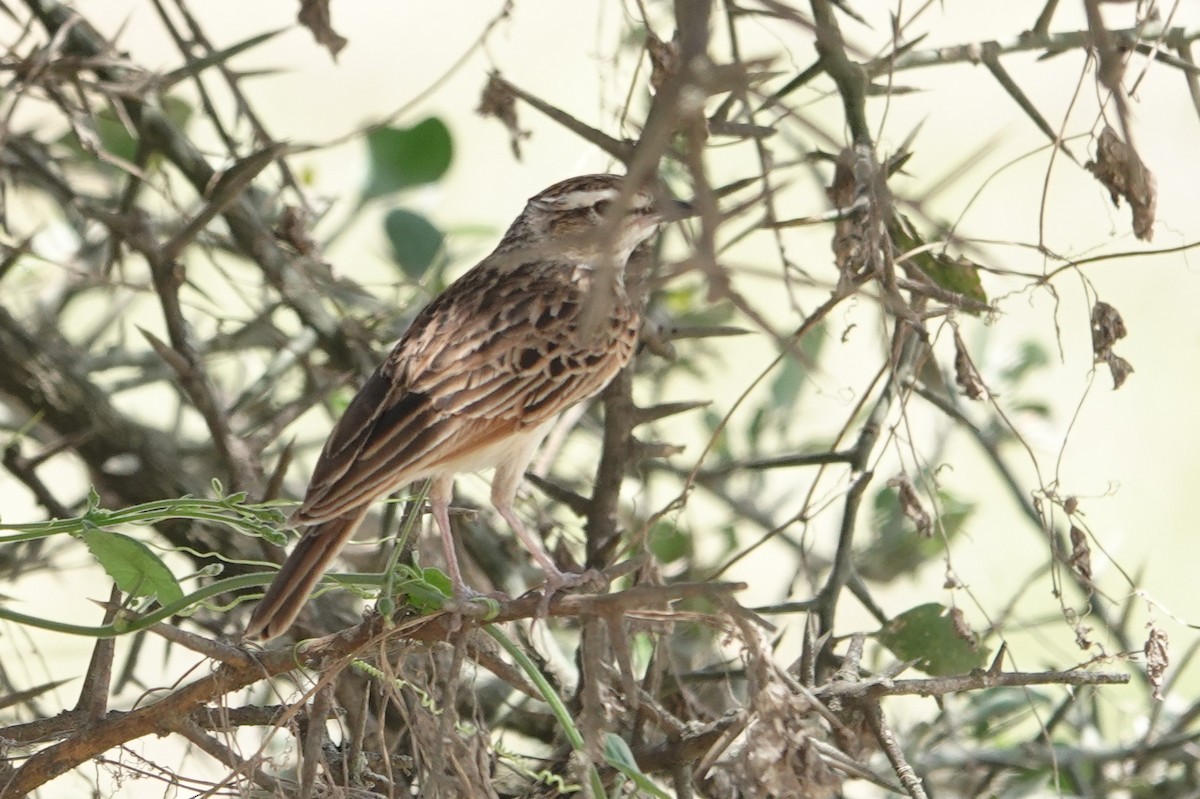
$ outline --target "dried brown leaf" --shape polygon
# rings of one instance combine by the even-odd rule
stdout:
[[[1119,312],[1112,306],[1102,301],[1097,301],[1092,309],[1091,322],[1091,331],[1095,362],[1108,364],[1114,383],[1114,390],[1119,389],[1134,370],[1131,364],[1125,359],[1115,354],[1112,350],[1113,345],[1119,340],[1127,335],[1127,329]]]
[[[1092,309],[1091,320],[1091,329],[1094,354],[1099,358],[1119,340],[1127,335],[1127,329],[1119,312],[1111,305],[1102,301],[1097,301]]]
[[[312,237],[310,231],[310,220],[308,211],[298,206],[286,205],[276,225],[274,233],[278,240],[289,245],[302,255],[311,256],[315,254],[318,249],[316,241]]]
[[[1153,698],[1161,702],[1163,698],[1162,690],[1164,683],[1163,677],[1169,664],[1168,647],[1169,640],[1165,631],[1155,625],[1151,624],[1149,634],[1144,646],[1144,654],[1146,661],[1147,676],[1153,688]]]
[[[475,111],[482,117],[494,117],[503,123],[510,135],[510,145],[514,158],[519,161],[521,157],[520,140],[530,137],[530,133],[520,127],[516,109],[516,97],[507,83],[500,79],[498,73],[492,71],[481,95],[480,104]]]
[[[864,203],[861,207],[856,205],[864,196],[862,182],[857,174],[860,159],[855,148],[846,148],[840,153],[836,163],[833,181],[826,191],[831,202],[841,213],[835,224],[832,245],[836,264],[841,274],[841,281],[846,281],[867,269],[869,261],[868,254],[872,237],[868,229],[869,215]]]
[[[1156,203],[1156,184],[1153,176],[1130,145],[1122,140],[1115,130],[1107,125],[1098,137],[1096,159],[1084,165],[1109,191],[1113,204],[1119,208],[1121,197],[1125,198],[1131,206],[1133,230],[1138,238],[1147,241],[1152,240]]]
[[[1093,647],[1095,643],[1089,638],[1093,628],[1090,626],[1079,624],[1075,628],[1075,638],[1077,646],[1082,650],[1086,651]]]
[[[955,379],[958,386],[969,399],[976,400],[983,399],[988,395],[988,391],[967,352],[966,347],[959,334],[955,330],[955,345],[956,351],[954,364],[955,368]]]
[[[757,693],[754,702],[755,713],[747,727],[744,744],[734,755],[729,772],[734,781],[743,791],[741,795],[792,797],[796,799],[822,799],[834,795],[842,781],[839,774],[826,765],[813,743],[813,739],[820,740],[829,738],[816,713],[804,698],[796,695],[777,682],[772,682]]]
[[[318,43],[326,47],[335,59],[349,41],[336,33],[332,27],[329,6],[330,0],[301,0],[301,7],[298,17],[298,22],[311,31]]]
[[[1075,572],[1086,581],[1090,582],[1092,578],[1092,570],[1090,558],[1090,548],[1085,532],[1073,524],[1069,532],[1072,548],[1072,552],[1067,562]]]
[[[1123,385],[1127,378],[1134,370],[1130,362],[1110,351],[1103,361],[1109,366],[1113,381],[1113,390],[1119,389]]]
[[[918,533],[925,537],[932,537],[933,533],[932,519],[923,507],[912,483],[908,475],[899,475],[888,481],[887,486],[897,489],[899,502],[904,515],[913,522],[917,529]]]
[[[956,635],[968,644],[973,651],[978,651],[979,647],[979,639],[969,625],[965,620],[965,616],[960,608],[952,608],[949,613],[949,617],[951,621],[953,629]]]

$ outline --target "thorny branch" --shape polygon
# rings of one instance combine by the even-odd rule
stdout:
[[[897,15],[881,49],[861,48],[846,4],[813,0],[804,8],[770,0],[726,1],[720,36],[709,0],[679,0],[670,9],[638,2],[639,23],[655,35],[638,61],[620,126],[581,117],[542,85],[517,86],[494,63],[490,85],[516,138],[525,105],[627,168],[633,186],[664,177],[698,208],[685,259],[663,264],[666,253],[641,253],[649,318],[681,314],[606,391],[594,480],[539,479],[550,500],[586,518],[585,565],[621,573],[612,594],[558,596],[549,607],[556,641],[524,633],[541,600],[535,593],[499,603],[490,624],[510,624],[548,689],[505,658],[468,618],[455,638],[451,619],[404,608],[392,627],[376,615],[356,624],[344,591],[317,598],[311,619],[336,634],[260,653],[227,644],[241,611],[199,609],[185,624],[157,627],[158,636],[203,657],[212,671],[120,710],[110,639],[96,645],[75,709],[44,714],[35,693],[11,692],[35,718],[0,728],[0,738],[24,754],[0,767],[0,797],[20,796],[142,735],[177,735],[228,769],[227,783],[285,795],[317,793],[335,785],[387,796],[419,791],[495,796],[494,776],[555,785],[600,769],[610,791],[618,778],[602,751],[609,733],[626,743],[643,773],[673,785],[677,795],[796,795],[859,779],[915,797],[990,785],[1004,772],[1110,763],[1167,773],[1194,738],[1195,710],[1163,721],[1143,746],[1091,748],[1060,743],[1066,713],[1056,713],[1017,755],[962,735],[956,719],[981,691],[1122,684],[1128,675],[1082,668],[1036,672],[976,668],[937,677],[900,679],[907,659],[846,628],[843,595],[848,589],[884,627],[902,614],[872,596],[875,580],[860,573],[867,510],[894,484],[908,485],[909,510],[946,530],[934,465],[945,440],[928,445],[913,422],[918,396],[982,449],[1093,619],[1127,652],[1139,649],[1124,617],[1096,589],[1076,501],[1040,486],[1036,503],[1003,448],[1007,435],[974,423],[937,374],[937,323],[962,326],[972,314],[1000,315],[978,275],[1007,273],[966,260],[972,247],[927,218],[924,199],[898,190],[907,152],[886,159],[876,151],[874,100],[904,91],[895,78],[911,69],[960,63],[983,64],[1028,119],[1064,153],[1065,123],[1036,103],[1007,58],[1020,52],[1098,59],[1097,91],[1115,109],[1108,150],[1122,155],[1101,168],[1114,200],[1139,201],[1145,230],[1153,229],[1153,181],[1136,147],[1126,74],[1137,57],[1184,76],[1200,112],[1191,46],[1200,33],[1182,25],[1108,26],[1101,2],[1086,2],[1087,30],[1054,31],[1052,0],[1028,32],[959,46],[927,48],[908,29],[925,10]],[[183,0],[153,6],[185,65],[160,76],[139,67],[73,8],[50,0],[25,0],[30,19],[1,65],[12,78],[0,121],[0,167],[13,188],[49,200],[79,242],[58,284],[26,307],[5,297],[0,310],[0,387],[12,436],[2,464],[51,516],[68,517],[83,501],[45,476],[52,457],[74,457],[110,507],[204,492],[211,477],[260,497],[279,494],[293,447],[272,445],[292,421],[340,383],[375,366],[375,333],[330,292],[366,293],[333,280],[310,231],[280,204],[313,205],[236,69]],[[803,395],[787,382],[822,374],[835,327],[869,306],[877,316],[881,357],[831,445],[794,449]],[[717,389],[729,382],[707,341],[685,337],[686,328],[729,332],[723,313],[765,334],[767,366],[725,407],[675,402],[672,380],[689,373]],[[698,579],[765,555],[779,539],[811,595],[771,606],[773,627],[731,601],[732,585]],[[162,524],[156,533],[200,567],[259,557],[259,543],[200,525]],[[231,256],[248,269],[257,307],[245,320],[203,310],[204,280]],[[897,694],[940,697],[927,723],[959,748],[928,751],[884,713]],[[295,785],[259,751],[240,748],[230,732],[253,725],[296,736],[302,756]],[[184,80],[193,84],[225,169],[164,111],[166,92]],[[170,384],[181,417],[169,432],[126,410],[125,389]],[[805,65],[743,55],[750,25],[803,34]],[[152,297],[165,334],[144,333],[151,350],[129,346],[120,316],[130,293]],[[655,457],[675,448],[646,444],[686,411],[707,427],[681,461]],[[302,669],[313,677],[298,699],[267,703],[243,690]],[[74,138],[57,141],[23,125],[17,106],[44,101]],[[279,357],[253,381],[232,382],[219,361],[262,349]],[[541,774],[491,742],[510,730],[543,746],[547,765]],[[19,231],[0,259],[0,281],[41,251],[32,231]],[[1141,688],[1162,690],[1167,637],[1153,629]],[[137,145],[123,158],[98,145],[99,119],[108,112]],[[834,260],[790,243],[802,228],[832,223]],[[588,744],[571,756],[562,720],[546,712],[546,689],[558,697]],[[783,469],[816,472],[788,509],[773,493]],[[750,289],[763,276],[778,281],[792,316],[785,322]],[[833,210],[787,207],[796,183],[827,189]],[[113,310],[74,339],[76,306],[97,295]],[[320,40],[344,43],[329,25],[329,3],[313,2],[303,15]],[[720,149],[752,148],[755,168],[728,181]],[[766,232],[774,243],[778,263],[768,268],[737,248]],[[805,106],[813,90],[836,95],[840,115],[832,124]],[[1037,502],[1061,505],[1073,522],[1069,548]],[[799,619],[808,619],[800,662],[778,665]],[[106,169],[81,181],[66,140]],[[521,4],[505,6],[470,52],[488,51],[488,39]],[[728,548],[707,561],[725,516],[734,520]],[[861,759],[882,748],[894,774],[878,775]],[[499,550],[490,521],[472,517],[485,549]],[[995,401],[974,365],[968,395]],[[827,549],[809,536],[836,511]],[[500,552],[486,568],[500,576],[517,568]],[[4,565],[18,572],[39,558],[32,549]],[[1091,717],[1072,733],[1101,736],[1102,721]],[[904,481],[875,480],[898,459]],[[752,524],[766,532],[754,543],[735,541]],[[271,166],[283,189],[267,190],[264,174]],[[288,383],[304,384],[289,400],[275,393]],[[120,619],[115,590],[104,618]],[[946,579],[954,601],[971,595]],[[782,399],[760,405],[758,388]],[[188,437],[185,416],[204,432]],[[341,724],[340,744],[325,730]]]

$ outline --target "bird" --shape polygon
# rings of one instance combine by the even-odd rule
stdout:
[[[323,574],[378,499],[419,481],[430,480],[430,513],[440,533],[449,579],[458,600],[478,595],[463,582],[448,516],[455,475],[495,467],[491,485],[491,502],[545,573],[544,603],[554,592],[580,584],[584,576],[563,572],[513,510],[516,491],[537,448],[563,410],[599,394],[636,353],[641,303],[627,291],[623,275],[631,254],[669,221],[687,215],[687,203],[655,200],[666,194],[632,187],[622,196],[624,178],[611,174],[591,174],[562,180],[531,197],[489,256],[462,275],[420,311],[384,361],[366,381],[333,428],[317,460],[303,502],[291,521],[307,528],[251,614],[243,637],[267,641],[289,629]]]

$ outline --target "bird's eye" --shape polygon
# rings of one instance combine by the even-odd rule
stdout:
[[[607,215],[608,211],[611,206],[611,200],[600,200],[593,206],[597,216],[603,217],[603,216]]]

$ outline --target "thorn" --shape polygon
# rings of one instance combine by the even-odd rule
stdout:
[[[753,331],[736,326],[722,325],[681,326],[673,328],[669,333],[672,340],[695,338],[727,337],[751,334]]]
[[[705,407],[711,404],[711,401],[690,401],[665,403],[643,408],[635,408],[633,413],[635,426],[658,420],[670,416]]]
[[[552,499],[563,504],[576,515],[582,518],[586,517],[590,509],[591,500],[577,493],[566,487],[531,473],[526,473],[525,477],[528,482],[536,487]]]
[[[190,377],[193,373],[193,367],[186,358],[157,337],[141,326],[137,326],[138,330],[160,357],[181,377]]]
[[[995,676],[1002,673],[1002,667],[1004,658],[1007,653],[1007,643],[1002,641],[995,657],[987,670],[988,676]]]

